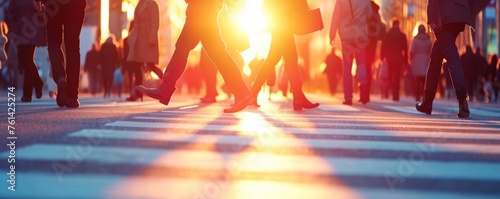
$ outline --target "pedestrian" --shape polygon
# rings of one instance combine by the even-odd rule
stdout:
[[[80,104],[78,100],[78,93],[80,74],[80,34],[85,16],[86,0],[68,0],[64,1],[51,1],[51,6],[47,7],[47,12],[52,13],[48,15],[47,28],[47,34],[49,57],[52,69],[53,78],[58,87],[58,93],[56,99],[58,107],[78,108]],[[43,10],[43,5],[49,0],[33,0],[37,3],[34,4],[36,10]],[[62,52],[62,45],[64,35],[64,45],[65,53]],[[54,7],[58,7],[57,11]]]
[[[418,25],[418,34],[414,38],[411,44],[410,51],[409,50],[410,58],[410,62],[412,73],[415,79],[414,88],[414,95],[417,102],[421,101],[422,94],[424,90],[425,80],[426,75],[432,47],[432,42],[429,36],[426,31],[426,27],[423,25]]]
[[[9,10],[9,16],[12,23],[11,28],[12,34],[11,34],[13,43],[17,46],[17,56],[20,67],[24,70],[23,93],[21,100],[23,102],[32,102],[32,94],[34,88],[35,90],[35,95],[38,100],[43,96],[42,89],[44,84],[38,73],[38,69],[34,61],[34,56],[36,48],[38,47],[47,45],[46,32],[46,16],[44,10],[37,10],[33,9],[33,0],[17,0],[15,1],[11,1],[8,8]]]
[[[268,28],[271,34],[271,42],[268,56],[260,67],[255,80],[250,91],[251,95],[256,99],[260,91],[262,86],[271,75],[281,58],[284,58],[284,66],[289,82],[290,82],[293,95],[293,109],[298,110],[315,108],[319,106],[319,103],[312,103],[307,99],[302,90],[302,82],[299,70],[297,49],[296,47],[294,31],[290,24],[294,23],[294,14],[308,10],[307,0],[264,0],[262,5],[263,11],[269,21],[273,22]]]
[[[445,1],[435,0],[429,0],[427,9],[428,17],[428,23],[436,36],[431,53],[426,79],[424,98],[422,102],[416,104],[416,109],[420,112],[431,115],[432,110],[432,106],[436,91],[443,62],[443,58],[447,60],[449,70],[457,98],[459,102],[459,110],[457,116],[461,118],[469,117],[470,113],[467,101],[467,89],[464,74],[458,54],[458,50],[455,43],[456,39],[460,32],[464,31],[465,24],[472,24],[471,8],[468,0],[449,0]]]
[[[232,113],[240,111],[253,102],[252,99],[235,62],[226,50],[225,45],[219,32],[219,27],[217,18],[219,13],[223,6],[223,2],[219,0],[186,0],[187,6],[185,23],[180,35],[176,43],[176,48],[168,65],[159,87],[155,88],[147,88],[143,86],[135,87],[141,92],[150,97],[157,99],[164,105],[168,105],[172,95],[176,89],[175,84],[186,68],[187,60],[190,51],[196,47],[201,42],[206,52],[217,67],[232,93],[235,95],[235,102],[232,107],[224,110],[225,113]]]
[[[202,49],[200,53],[199,66],[202,71],[202,76],[205,83],[206,93],[200,100],[203,103],[212,103],[216,102],[216,97],[218,96],[217,87],[217,68],[215,64],[214,64],[207,54],[205,50]]]
[[[86,53],[84,65],[84,70],[87,74],[89,84],[88,85],[88,92],[92,94],[93,95],[95,95],[98,90],[99,80],[99,74],[101,67],[101,55],[98,49],[98,45],[97,43],[93,43],[90,50]]]
[[[131,29],[127,40],[128,42],[129,48],[127,60],[131,65],[130,67],[133,71],[135,78],[135,85],[132,87],[142,85],[143,81],[143,77],[142,66],[145,65],[147,69],[151,70],[161,79],[163,75],[163,71],[156,66],[159,62],[159,43],[158,34],[160,23],[159,4],[154,0],[140,0],[135,9],[134,14],[134,21],[131,25]],[[137,92],[133,89],[130,97],[125,100],[130,101],[136,101],[140,99],[142,100],[142,93]]]
[[[331,22],[330,37],[330,43],[333,45],[338,31],[342,46],[343,66],[343,79],[344,99],[343,104],[348,105],[352,105],[353,91],[353,80],[352,71],[353,60],[355,57],[357,66],[356,73],[358,79],[360,92],[360,101],[363,105],[369,102],[369,97],[368,78],[366,70],[366,49],[369,43],[368,30],[368,21],[372,16],[372,9],[369,0],[337,0],[336,3]]]
[[[476,88],[478,84],[478,78],[480,74],[476,64],[477,59],[475,55],[471,46],[467,45],[465,53],[461,55],[460,59],[463,72],[467,87],[470,102],[474,100],[476,95]]]
[[[327,56],[325,60],[326,67],[325,68],[323,72],[327,77],[329,89],[331,95],[335,95],[336,92],[339,79],[341,79],[342,75],[342,59],[336,53],[336,49],[333,47],[331,51]]]
[[[104,92],[104,98],[108,98],[111,97],[111,93],[113,85],[113,80],[115,71],[119,66],[120,59],[116,45],[116,42],[112,34],[102,45],[100,50],[101,58],[100,62],[101,64],[101,75],[103,84]]]
[[[368,93],[367,97],[368,101],[370,100],[371,86],[373,77],[372,73],[372,69],[376,60],[377,56],[377,52],[378,44],[383,38],[385,34],[386,30],[385,24],[382,22],[381,17],[379,13],[380,7],[378,4],[373,1],[370,1],[372,12],[371,16],[368,20],[368,35],[369,41],[368,45],[366,49],[366,65],[367,87]]]
[[[382,43],[381,50],[381,59],[386,59],[389,67],[389,75],[392,93],[393,101],[399,101],[400,91],[401,76],[404,69],[408,62],[408,54],[407,39],[405,34],[401,31],[400,26],[400,21],[396,19],[393,20],[391,29],[387,33]]]

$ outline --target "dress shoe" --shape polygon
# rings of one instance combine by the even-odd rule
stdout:
[[[21,99],[22,102],[32,102],[32,98],[30,97],[22,96]]]
[[[141,92],[145,95],[152,98],[159,100],[161,104],[168,105],[171,98],[176,89],[175,87],[169,87],[162,85],[161,84],[159,88],[147,88],[141,85],[139,86],[137,86],[136,89]]]
[[[68,99],[66,88],[67,88],[67,84],[66,80],[62,79],[60,79],[57,84],[58,88],[58,91],[56,99],[57,104],[59,107],[63,107],[65,106],[67,102],[67,97]]]
[[[305,109],[312,109],[317,107],[321,104],[317,103],[312,103],[308,101],[298,101],[294,100],[293,105],[294,110],[297,111]]]
[[[201,103],[214,103],[216,102],[216,98],[214,97],[209,96],[205,96],[205,97],[200,98]]]
[[[432,103],[430,102],[428,102],[424,100],[424,102],[418,103],[416,105],[416,110],[423,113],[430,115],[431,115],[432,109]]]
[[[254,104],[254,98],[250,95],[248,95],[240,99],[237,99],[232,107],[227,109],[224,109],[224,113],[233,113],[238,112],[242,110],[248,106],[250,104]]]
[[[66,103],[66,107],[69,108],[78,108],[80,105],[79,100],[77,98],[69,97],[68,98]]]

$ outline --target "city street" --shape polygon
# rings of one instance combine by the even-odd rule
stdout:
[[[212,104],[199,104],[199,96],[175,94],[169,107],[147,98],[142,102],[126,102],[120,98],[103,99],[82,94],[80,109],[60,108],[47,96],[32,103],[20,103],[20,96],[16,96],[15,118],[9,118],[7,92],[3,92],[0,100],[1,116],[0,177],[0,198],[37,199],[71,198],[92,199],[96,198],[143,199],[163,198],[168,199],[263,199],[412,198],[440,199],[453,198],[500,198],[500,103],[490,104],[479,102],[470,103],[471,115],[470,119],[459,119],[456,115],[458,104],[455,100],[435,99],[433,115],[429,116],[415,111],[415,99],[402,98],[400,102],[384,100],[375,95],[369,104],[356,103],[352,106],[342,105],[341,94],[333,97],[316,94],[306,95],[313,101],[321,103],[320,108],[293,112],[292,100],[276,95],[271,102],[266,98],[259,99],[260,108],[250,107],[236,114],[224,114],[223,109],[230,106],[232,100],[224,99]]]

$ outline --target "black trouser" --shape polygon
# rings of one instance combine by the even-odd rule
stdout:
[[[437,39],[436,40],[433,45],[431,54],[429,67],[427,72],[425,90],[430,93],[436,93],[437,87],[439,82],[443,59],[446,59],[447,61],[453,84],[455,91],[466,90],[467,86],[455,42],[458,35],[461,31],[453,30],[446,30],[446,29],[435,33]]]
[[[67,93],[69,97],[78,98],[78,94],[80,70],[80,34],[85,15],[86,0],[71,0],[61,1],[49,0],[45,5],[46,10],[48,17],[47,29],[48,47],[49,56],[52,68],[53,79],[57,84],[60,79],[64,79],[68,82],[67,89]],[[62,52],[62,46],[63,36],[64,38],[64,45],[65,53]]]
[[[393,97],[393,101],[394,100],[398,101],[400,97],[400,93],[401,73],[401,69],[403,64],[398,62],[394,62],[388,61],[389,71],[390,84],[392,92]]]
[[[420,100],[423,94],[422,93],[424,92],[425,80],[425,76],[417,76],[415,77],[414,92],[415,98],[418,102]]]
[[[17,53],[19,65],[24,69],[23,96],[27,97],[31,97],[32,95],[33,88],[37,87],[39,88],[43,86],[43,82],[39,76],[37,67],[34,62],[34,55],[36,46],[30,45],[18,45],[17,48]]]
[[[206,92],[206,96],[209,97],[215,97],[218,95],[216,86],[217,78],[217,68],[210,59],[206,53],[205,50],[202,50],[199,64],[202,71],[202,75],[205,81]]]
[[[175,86],[176,82],[185,70],[189,53],[193,49],[201,42],[205,51],[217,67],[230,91],[234,94],[236,99],[242,98],[248,94],[248,89],[243,81],[240,71],[235,62],[226,50],[225,45],[219,32],[219,28],[217,18],[219,12],[207,12],[207,9],[216,9],[203,4],[204,1],[195,1],[188,4],[186,21],[176,44],[176,48],[168,65],[164,74],[163,83],[171,86]]]
[[[253,89],[255,88],[261,88],[264,83],[270,76],[275,70],[276,65],[280,60],[283,56],[284,61],[284,65],[287,76],[291,86],[292,91],[297,92],[302,92],[302,81],[300,75],[298,64],[298,56],[295,42],[294,33],[289,31],[284,30],[282,31],[277,31],[271,32],[272,36],[270,48],[268,56],[260,67],[253,85],[252,86],[252,95],[256,96],[260,90]]]

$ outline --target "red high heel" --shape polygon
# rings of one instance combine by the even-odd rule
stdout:
[[[293,103],[293,107],[295,111],[299,111],[305,109],[312,109],[317,107],[321,104],[317,103],[313,103],[308,100],[307,99],[303,93],[297,91],[292,94],[294,94]]]

